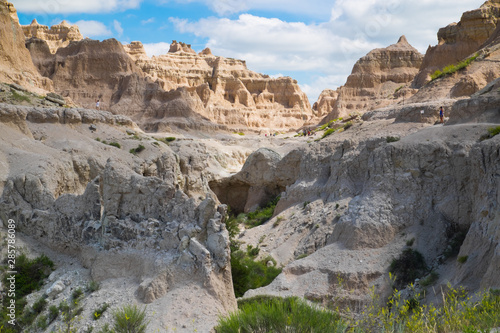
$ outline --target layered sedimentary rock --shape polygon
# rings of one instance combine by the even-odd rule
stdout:
[[[84,39],[81,34],[77,25],[71,25],[64,20],[59,24],[49,27],[38,23],[35,18],[31,23],[32,24],[22,26],[23,31],[26,38],[35,38],[42,39],[46,41],[51,53],[55,53],[58,48],[68,46],[71,41],[78,41]]]
[[[41,88],[51,90],[51,84],[50,80],[42,78],[38,73],[32,62],[29,54],[24,45],[24,35],[18,19],[16,10],[12,4],[4,0],[0,0],[0,60],[0,81],[11,83],[17,83],[31,90],[36,90]]]
[[[148,59],[141,44],[136,41],[124,48],[134,60],[139,68],[167,91],[181,87],[188,87],[195,92],[202,106],[196,111],[214,122],[232,127],[266,128],[288,128],[301,126],[305,121],[310,120],[313,116],[307,97],[300,89],[296,81],[288,77],[280,78],[273,78],[248,70],[245,61],[213,56],[210,50],[206,49],[197,54],[191,49],[190,45],[173,41],[169,53]]]
[[[477,52],[495,31],[500,17],[500,0],[487,1],[478,9],[466,12],[462,15],[461,20],[457,23],[453,23],[439,30],[437,35],[438,39],[438,45],[429,47],[424,58],[419,74],[414,79],[413,86],[419,88],[430,80],[430,75],[437,70],[441,70],[445,67],[456,63]]]
[[[407,42],[406,38],[402,36],[397,43],[382,49],[375,49],[357,61],[345,85],[337,89],[336,94],[328,91],[322,93],[316,105],[316,110],[323,115],[328,111],[328,116],[322,121],[326,121],[347,115],[352,112],[363,112],[389,105],[411,96],[417,91],[408,88],[410,82],[412,82],[421,65],[423,56]]]
[[[181,88],[174,90],[166,91],[157,83],[144,75],[124,49],[121,43],[113,39],[101,41],[87,39],[72,43],[66,47],[59,48],[56,53],[52,54],[46,42],[41,39],[31,38],[25,43],[31,53],[33,61],[42,75],[51,79],[54,83],[55,90],[65,97],[69,97],[78,104],[88,108],[95,108],[96,100],[100,101],[100,109],[115,113],[129,116],[145,129],[153,131],[170,129],[170,127],[215,129],[219,127],[203,118],[195,111],[201,109],[201,102],[196,98],[196,91],[191,88]]]
[[[130,116],[142,126],[150,130],[164,130],[173,126],[201,128],[195,123],[202,123],[209,127],[219,128],[210,122],[235,129],[248,128],[258,129],[263,128],[282,129],[297,128],[314,117],[306,95],[301,91],[296,81],[288,77],[275,79],[248,70],[245,61],[213,56],[208,48],[197,54],[189,44],[173,41],[168,54],[149,59],[140,41],[123,46],[115,41],[99,41],[83,40],[76,26],[70,26],[64,22],[49,29],[34,21],[31,25],[24,27],[28,48],[35,64],[42,75],[52,79],[57,92],[86,107],[90,107],[100,100],[101,108]]]

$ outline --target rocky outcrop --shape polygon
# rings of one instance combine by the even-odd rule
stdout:
[[[497,27],[500,14],[500,1],[496,0],[487,1],[478,9],[466,12],[462,15],[461,20],[457,23],[453,23],[439,30],[438,35],[438,45],[429,47],[423,60],[419,73],[414,79],[413,86],[417,88],[421,87],[430,80],[430,75],[437,70],[441,70],[446,66],[454,64],[477,52],[480,48],[492,35]]]
[[[84,38],[81,34],[77,25],[70,25],[64,20],[59,24],[49,27],[38,23],[35,18],[31,23],[32,24],[22,26],[24,34],[27,39],[32,38],[42,39],[46,41],[51,53],[54,54],[58,48],[68,46],[71,41],[79,41]]]
[[[189,166],[167,146],[142,142],[147,148],[140,158],[127,151],[95,140],[96,130],[101,138],[108,136],[126,146],[128,141],[137,144],[125,131],[130,123],[130,119],[95,110],[47,109],[0,105],[0,139],[7,143],[0,146],[1,165],[9,168],[10,172],[2,174],[0,180],[0,218],[5,226],[8,218],[16,220],[16,232],[25,234],[57,251],[73,255],[91,270],[93,280],[102,281],[128,277],[137,282],[137,295],[141,301],[163,308],[160,314],[152,315],[155,326],[160,327],[160,322],[171,312],[179,316],[176,320],[186,326],[193,310],[202,323],[203,331],[208,332],[217,320],[217,313],[203,311],[205,301],[219,313],[235,310],[236,304],[232,287],[229,259],[229,237],[225,226],[226,206],[218,204],[205,181],[195,188],[199,181],[190,169],[203,170],[203,160],[189,161]],[[203,291],[193,293],[198,297],[198,303],[179,307],[178,291],[184,288]],[[80,126],[93,123],[94,127]]]
[[[24,35],[18,19],[16,10],[12,4],[4,0],[0,0],[0,34],[2,37],[0,40],[0,81],[10,83],[16,83],[21,85],[32,91],[42,92],[42,89],[49,90],[52,88],[50,80],[42,78],[38,73],[32,62],[29,54],[24,45]]]
[[[145,74],[159,84],[164,90],[168,91],[184,87],[191,89],[196,100],[201,102],[196,112],[216,123],[235,128],[291,128],[303,126],[304,122],[312,119],[313,115],[306,95],[301,91],[296,81],[288,77],[275,79],[248,70],[245,61],[213,56],[210,50],[206,49],[196,55],[189,45],[173,41],[168,54],[146,59],[142,46],[138,41],[125,46],[125,49]]]
[[[495,138],[481,142],[477,140],[491,124],[450,126],[429,128],[407,136],[395,143],[387,143],[385,138],[372,137],[366,140],[340,139],[316,147],[302,148],[293,154],[301,157],[296,164],[279,163],[283,173],[296,176],[282,194],[275,212],[278,216],[258,229],[247,230],[241,240],[253,239],[265,252],[263,256],[270,254],[282,263],[290,263],[270,286],[247,292],[246,296],[261,294],[301,296],[324,304],[338,299],[344,305],[360,304],[370,300],[369,289],[375,286],[375,293],[383,295],[390,291],[387,273],[391,260],[401,253],[412,238],[412,248],[422,253],[428,265],[442,274],[454,284],[463,285],[473,290],[498,286],[498,280],[493,278],[494,271],[498,272],[498,237],[500,230],[497,222],[499,209],[498,197],[499,181],[496,176],[500,159],[498,152],[499,139]],[[467,235],[459,253],[473,258],[465,267],[452,259],[442,266],[445,260],[444,254],[461,232]],[[310,255],[305,259],[291,262],[303,253]],[[358,135],[364,131],[360,126]]]
[[[335,93],[328,91],[323,92],[316,103],[316,111],[323,116],[326,111],[328,115],[322,122],[326,122],[349,114],[353,112],[364,112],[396,103],[413,95],[416,91],[408,87],[413,80],[421,65],[423,56],[407,42],[406,38],[402,36],[397,43],[383,49],[375,49],[357,61],[345,85],[337,89]]]

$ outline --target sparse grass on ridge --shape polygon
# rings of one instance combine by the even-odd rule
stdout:
[[[452,74],[469,66],[478,56],[477,52],[476,54],[456,64],[449,65],[445,67],[441,70],[437,70],[432,74],[431,75],[431,82],[437,79],[446,75]]]

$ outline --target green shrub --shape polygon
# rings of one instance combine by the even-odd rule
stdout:
[[[321,138],[322,139],[330,135],[336,131],[336,129],[330,128],[326,130],[323,134]]]
[[[415,238],[413,238],[409,240],[406,242],[406,245],[410,247],[414,244]]]
[[[224,318],[220,318],[218,324],[215,328],[216,333],[242,333],[265,332],[327,332],[331,333],[340,332],[345,332],[347,325],[338,314],[333,312],[309,305],[304,301],[295,297],[283,298],[277,297],[247,301],[239,306],[239,310]]]
[[[111,142],[107,145],[113,146],[117,148],[121,148],[121,145],[117,142]]]
[[[52,304],[49,308],[48,313],[48,318],[49,324],[51,323],[58,317],[59,313],[59,309],[57,306],[53,305]]]
[[[276,262],[270,256],[258,261],[254,261],[252,257],[250,257],[248,253],[240,250],[237,250],[231,253],[231,270],[233,282],[233,286],[236,297],[241,297],[248,289],[254,289],[268,285],[275,279],[275,277],[281,273],[281,268],[277,268],[273,266],[267,267],[267,262],[270,261]]]
[[[30,259],[23,253],[16,258],[16,269],[17,273],[16,278],[16,298],[18,299],[27,295],[34,291],[39,289],[43,284],[44,280],[53,268],[54,264],[46,255],[42,255],[34,259]],[[7,285],[6,275],[4,278],[4,285]]]
[[[496,126],[498,127],[489,128],[488,130],[488,134],[485,134],[480,137],[480,141],[484,141],[484,140],[492,138],[500,133],[500,126]]]
[[[403,288],[410,283],[411,283],[417,278],[419,278],[424,275],[427,270],[427,266],[423,257],[421,253],[417,251],[410,248],[406,248],[402,253],[399,258],[393,260],[390,266],[389,270],[395,277],[395,288]]]
[[[83,290],[79,287],[77,288],[72,292],[72,296],[73,300],[77,300],[84,294]]]
[[[146,310],[145,306],[142,310],[135,305],[126,305],[113,313],[114,324],[113,328],[116,333],[145,333],[149,323],[146,319]]]
[[[458,257],[457,261],[462,264],[466,262],[468,260],[468,256],[461,256],[459,257]]]
[[[89,282],[86,287],[86,291],[90,293],[94,292],[98,290],[99,290],[100,286],[99,282],[93,280]]]
[[[400,140],[400,138],[398,137],[391,136],[387,136],[386,138],[386,142],[389,143],[396,142]]]
[[[297,260],[308,257],[308,254],[306,253],[302,253],[304,254],[299,254],[301,255],[297,256],[296,260]]]
[[[48,327],[49,323],[47,321],[47,316],[43,315],[39,317],[36,323],[37,328],[38,328],[43,331],[44,330]]]
[[[45,308],[47,304],[47,301],[43,298],[39,298],[32,306],[33,310],[38,314],[42,312]]]
[[[353,126],[353,123],[350,121],[346,122],[343,126],[344,130],[346,130]]]
[[[128,151],[133,154],[137,154],[144,150],[146,148],[141,144],[140,144],[135,148],[133,148]]]

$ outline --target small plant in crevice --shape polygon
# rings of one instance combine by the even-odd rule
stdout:
[[[387,136],[386,138],[386,142],[389,143],[391,143],[399,141],[400,139],[399,137],[391,136]]]
[[[94,292],[98,290],[99,290],[100,286],[99,282],[93,280],[89,282],[86,287],[86,291],[90,293]]]
[[[97,309],[93,312],[93,319],[96,320],[100,319],[103,313],[109,308],[109,304],[108,303],[104,303]]]
[[[413,239],[407,240],[406,245],[409,247],[413,246],[414,242],[415,242],[415,238],[411,238]]]
[[[499,134],[500,134],[500,126],[498,126],[496,127],[488,128],[488,133],[480,137],[480,141],[483,141],[487,139],[490,139]]]
[[[112,142],[108,143],[108,145],[113,146],[120,149],[121,147],[121,145],[117,142]]]
[[[133,148],[129,150],[130,153],[135,155],[136,154],[137,154],[143,151],[144,149],[145,151],[145,146],[144,146],[141,144],[140,144],[135,148]]]
[[[465,263],[468,259],[468,256],[461,256],[459,257],[458,257],[457,261],[461,264]]]

